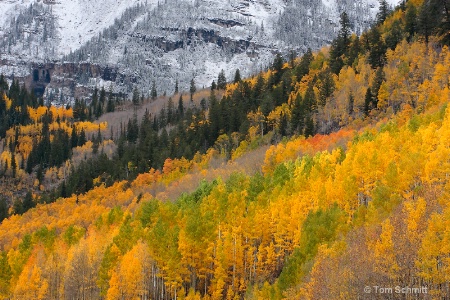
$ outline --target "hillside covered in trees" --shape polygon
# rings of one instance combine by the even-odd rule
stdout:
[[[446,299],[450,292],[449,238],[450,108],[450,66],[448,1],[409,0],[391,12],[387,6],[377,15],[377,24],[359,37],[350,33],[348,17],[343,12],[339,34],[330,47],[288,59],[278,56],[268,70],[250,78],[242,79],[238,70],[234,79],[228,81],[222,72],[208,91],[197,91],[193,81],[188,95],[176,92],[173,96],[143,100],[137,91],[129,107],[133,116],[119,127],[112,127],[120,103],[104,90],[96,92],[90,104],[78,102],[71,108],[46,107],[15,82],[10,87],[1,79],[0,117],[2,194],[0,202],[0,299],[385,299],[385,295],[366,292],[364,288],[373,286],[426,288],[427,294],[414,295],[421,299]],[[143,110],[146,104],[158,102],[163,106],[155,111]]]

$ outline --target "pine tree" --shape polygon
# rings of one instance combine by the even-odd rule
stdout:
[[[319,103],[321,106],[325,106],[327,98],[331,96],[335,89],[335,83],[333,79],[332,75],[329,69],[328,69],[321,73],[319,77],[320,77],[321,83],[319,91]]]
[[[330,67],[333,73],[338,74],[344,65],[344,57],[348,56],[348,51],[350,43],[351,26],[349,18],[346,12],[343,12],[340,17],[340,22],[341,28],[336,39],[333,42],[330,51]]]
[[[384,22],[387,18],[390,13],[390,10],[389,5],[386,0],[379,0],[380,5],[379,6],[379,10],[376,17],[377,19],[377,24],[383,24]]]
[[[133,91],[132,103],[136,106],[140,105],[139,104],[140,95],[138,90],[136,86]]]
[[[17,164],[15,156],[15,152],[12,152],[11,161],[12,177],[15,178],[16,176],[16,172]]]
[[[384,65],[386,58],[386,46],[381,36],[380,30],[376,27],[370,31],[369,36],[369,48],[370,46],[369,55],[369,62],[372,68],[375,69]]]
[[[194,78],[192,78],[190,84],[190,100],[192,103],[193,99],[193,94],[196,92],[196,88]]]
[[[359,37],[355,35],[353,37],[350,45],[349,50],[347,61],[347,63],[349,66],[353,66],[353,65],[362,51],[362,49]]]
[[[379,90],[385,78],[385,74],[384,73],[383,68],[379,67],[376,72],[374,81],[372,87],[371,91],[372,93],[372,106],[373,108],[377,108],[378,106],[378,96]]]
[[[223,69],[222,69],[218,76],[217,87],[218,89],[222,89],[222,90],[226,89],[226,83],[227,85],[225,74]]]
[[[370,87],[368,87],[365,96],[364,106],[364,110],[365,116],[368,116],[371,108],[371,103],[373,102],[373,98],[372,93]]]
[[[403,32],[400,20],[396,20],[392,23],[390,31],[388,33],[385,38],[386,45],[388,49],[394,50],[398,44],[402,41],[403,37]]]
[[[167,118],[168,123],[172,123],[174,118],[174,105],[173,101],[171,97],[169,97],[168,105]]]
[[[78,143],[78,137],[76,129],[76,126],[74,125],[72,126],[71,139],[71,148],[73,148],[77,147]]]
[[[213,90],[217,89],[217,86],[215,81],[213,79],[211,86],[211,90]]]
[[[0,224],[4,219],[8,217],[8,206],[5,198],[1,197],[0,198]]]
[[[87,142],[86,135],[83,127],[80,132],[80,134],[78,140],[78,146],[82,146]]]
[[[106,112],[114,112],[115,110],[115,102],[113,98],[113,93],[112,86],[111,84],[108,93],[108,98],[106,106]]]
[[[175,88],[174,94],[178,94],[179,92],[179,84],[178,79],[176,79]]]
[[[35,203],[34,203],[32,194],[29,190],[23,200],[22,205],[22,211],[23,213],[34,207],[35,207]]]
[[[434,1],[429,0],[424,2],[420,8],[418,17],[419,21],[418,26],[419,32],[423,35],[425,39],[425,43],[428,44],[429,42],[429,38],[433,33],[438,25],[440,21],[440,16],[439,9],[433,4],[437,2],[442,2],[442,0],[438,0]]]
[[[180,96],[178,102],[178,113],[181,118],[184,116],[184,107],[182,95],[180,93]]]
[[[348,101],[348,114],[351,116],[353,114],[354,110],[354,96],[352,92],[350,90]]]
[[[234,80],[234,83],[237,83],[241,81],[241,79],[240,70],[238,69],[236,69]]]
[[[405,24],[404,31],[406,32],[407,36],[407,40],[409,43],[417,32],[417,25],[418,27],[417,20],[417,10],[415,5],[411,3],[408,3],[406,13],[405,20]]]
[[[154,100],[157,98],[157,94],[156,85],[155,81],[153,81],[151,91],[151,99]]]
[[[297,80],[301,80],[303,76],[304,76],[309,73],[310,67],[310,65],[314,58],[311,48],[308,48],[306,52],[302,57],[299,64],[295,69],[295,74],[297,78]]]
[[[305,109],[302,98],[300,94],[298,94],[296,98],[292,109],[291,120],[291,131],[293,132],[297,132],[301,135],[303,133],[304,123]]]
[[[106,92],[105,90],[103,86],[100,92],[99,102],[103,105],[102,106],[105,104],[106,100]]]

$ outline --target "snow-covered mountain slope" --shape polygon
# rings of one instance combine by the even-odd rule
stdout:
[[[293,50],[300,54],[309,47],[318,48],[330,42],[335,36],[339,28],[339,14],[345,10],[349,15],[355,32],[360,33],[373,21],[379,6],[378,0],[351,1],[347,0],[166,0],[105,0],[99,1],[75,0],[0,0],[0,11],[4,12],[4,23],[0,25],[0,55],[4,62],[0,66],[0,72],[18,74],[46,72],[51,75],[51,83],[44,83],[47,97],[62,99],[61,92],[68,93],[70,97],[77,96],[73,91],[75,86],[94,86],[103,85],[112,86],[116,92],[130,93],[135,86],[146,94],[155,81],[159,92],[172,92],[175,80],[179,80],[181,89],[187,89],[192,77],[199,87],[209,85],[223,68],[229,79],[237,68],[246,76],[268,66],[276,52],[287,53]],[[95,70],[83,74],[85,64],[96,64]],[[26,62],[42,63],[30,68]],[[397,4],[401,0],[389,0],[392,5]],[[73,67],[74,62],[80,67]]]
[[[0,18],[0,31],[7,31],[12,19],[17,17],[25,11],[30,9],[31,5],[42,4],[49,9],[55,18],[58,38],[58,48],[56,54],[61,55],[66,54],[77,49],[104,29],[112,25],[115,19],[120,17],[127,8],[134,6],[139,3],[143,4],[147,1],[139,0],[102,0],[98,1],[84,0],[45,0],[42,2],[39,0],[0,0],[0,10],[2,13],[2,18]],[[148,4],[155,6],[158,0],[147,0]]]

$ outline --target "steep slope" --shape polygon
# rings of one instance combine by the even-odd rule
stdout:
[[[116,0],[94,1],[83,0],[67,1],[68,0],[59,1],[49,0],[42,3],[54,17],[57,37],[55,46],[56,50],[53,58],[57,58],[79,48],[85,43],[104,29],[112,25],[115,19],[120,17],[126,9],[135,5],[148,3],[149,6],[156,5],[157,1],[153,1],[133,0],[129,1],[123,0]],[[26,14],[26,10],[30,10],[30,6],[41,4],[41,1],[31,0],[19,1],[21,0],[15,0],[11,1],[0,1],[0,9],[3,17],[0,24],[0,37],[11,29],[9,22],[14,19],[20,18],[20,15]],[[37,15],[34,21],[36,22],[41,15]],[[33,59],[36,56],[32,55]]]
[[[308,47],[316,49],[328,43],[335,37],[340,13],[346,10],[351,17],[353,30],[359,33],[370,25],[378,8],[378,1],[370,0],[355,3],[351,1],[284,1],[280,0],[258,1],[239,0],[227,1],[166,1],[162,3],[154,1],[80,1],[71,1],[35,3],[36,13],[30,6],[34,1],[17,2],[0,2],[0,8],[6,11],[5,23],[0,30],[0,50],[4,59],[0,71],[8,75],[26,77],[30,72],[30,62],[46,62],[50,59],[62,59],[67,62],[98,64],[111,67],[117,76],[104,76],[103,68],[100,75],[89,74],[87,78],[74,71],[74,67],[62,63],[42,65],[32,64],[32,69],[53,74],[57,68],[56,77],[48,87],[44,97],[51,100],[79,97],[74,87],[81,84],[89,87],[105,85],[113,87],[115,92],[130,93],[136,85],[145,95],[155,80],[159,92],[172,92],[177,78],[183,90],[188,90],[190,81],[193,77],[198,86],[209,86],[222,68],[230,79],[238,67],[246,77],[268,66],[277,51],[286,54],[292,50],[298,53],[304,53]],[[34,88],[32,80],[27,78],[28,86]]]
[[[99,162],[89,160],[88,167],[100,170],[90,184],[93,189],[71,192],[74,178],[67,178],[60,189],[62,197],[49,204],[37,195],[15,203],[37,205],[21,215],[14,214],[0,223],[0,298],[9,299],[61,298],[126,299],[140,298],[165,299],[384,299],[386,295],[376,291],[379,286],[406,288],[405,294],[414,298],[448,298],[450,208],[449,204],[450,142],[450,50],[432,35],[427,45],[422,34],[400,29],[394,37],[395,19],[402,23],[415,7],[411,3],[361,37],[353,37],[342,55],[337,45],[349,38],[344,27],[331,47],[288,62],[277,57],[270,70],[227,86],[222,100],[215,99],[214,90],[210,95],[210,106],[190,104],[186,109],[181,98],[177,109],[170,100],[166,111],[153,118],[146,112],[140,125],[135,116],[118,139],[118,154],[111,164],[127,175],[123,181],[111,182],[111,170],[99,168],[110,162],[97,143]],[[25,129],[18,126],[7,133],[6,153],[20,150]],[[22,93],[14,85],[1,105],[0,113],[23,112],[14,100]],[[54,129],[65,127],[71,113],[53,107]],[[72,174],[79,173],[74,183],[88,185],[88,173],[71,169]],[[202,154],[185,150],[202,148],[206,139],[212,139],[214,146]],[[22,170],[14,167],[3,158],[0,162],[7,174]],[[334,73],[330,72],[335,56],[344,62]],[[202,176],[215,180],[200,182],[195,192],[189,189]],[[357,47],[357,60],[344,59]],[[267,142],[273,144],[267,149],[252,150]],[[431,31],[439,33],[443,23],[439,22]],[[226,166],[216,166],[226,158],[232,158]],[[152,168],[154,160],[162,162],[159,168]],[[160,155],[171,151],[179,157]],[[391,46],[375,51],[386,42]],[[99,127],[96,142],[102,141]],[[260,162],[262,150],[265,154],[264,164]],[[241,164],[239,159],[246,159],[248,164]],[[73,116],[81,111],[74,107]],[[190,155],[179,154],[180,148]],[[28,129],[38,130],[33,123]],[[38,110],[32,116],[39,119]]]

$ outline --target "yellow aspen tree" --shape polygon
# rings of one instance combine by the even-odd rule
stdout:
[[[40,268],[34,264],[27,264],[19,277],[14,293],[13,299],[34,299],[41,300],[47,298],[49,286],[48,285],[48,281],[42,277],[42,272]]]
[[[393,240],[393,236],[394,228],[391,224],[390,220],[386,219],[382,224],[382,231],[380,237],[375,244],[374,250],[374,254],[376,261],[376,270],[385,275],[393,281],[398,275],[397,273],[399,269],[396,259],[395,250]]]

